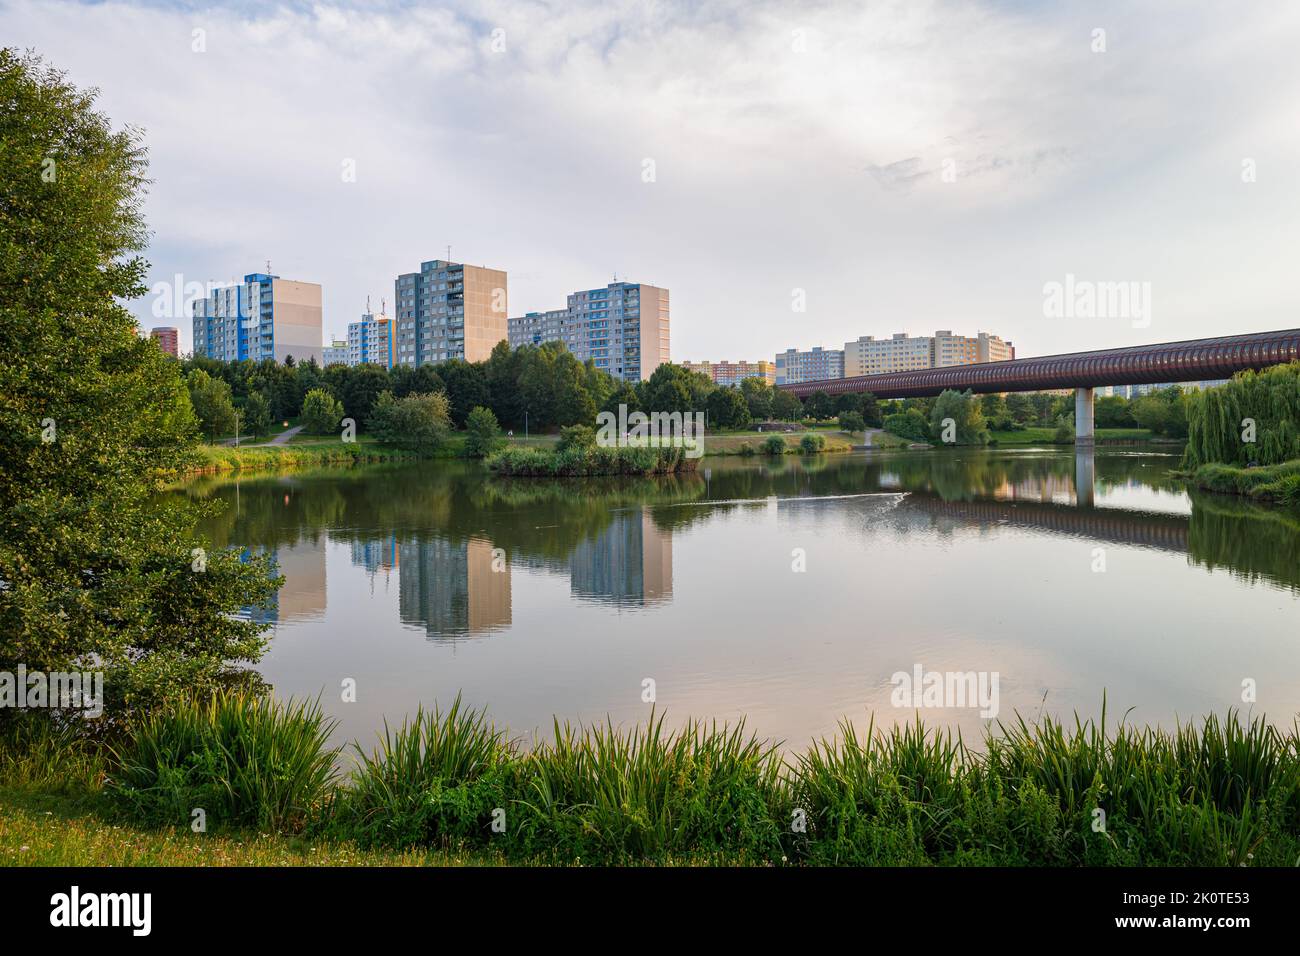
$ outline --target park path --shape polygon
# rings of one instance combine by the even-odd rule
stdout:
[[[265,444],[268,446],[276,446],[285,444],[302,430],[304,426],[300,425],[289,428],[273,437]]]

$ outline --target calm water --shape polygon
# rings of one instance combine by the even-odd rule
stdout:
[[[343,737],[370,742],[383,724],[460,692],[520,736],[549,731],[551,718],[629,722],[646,717],[642,682],[649,678],[671,722],[690,715],[730,720],[746,715],[751,729],[800,747],[813,735],[831,734],[841,717],[892,724],[914,713],[891,705],[891,675],[900,670],[997,671],[1002,716],[1099,712],[1104,690],[1112,716],[1133,707],[1132,720],[1165,724],[1240,705],[1243,678],[1258,682],[1256,710],[1288,725],[1300,705],[1300,514],[1187,491],[1165,475],[1178,458],[1149,452],[1025,450],[856,455],[780,461],[713,459],[694,477],[666,481],[499,482],[474,465],[446,462],[192,486],[187,493],[220,497],[229,506],[205,528],[215,543],[262,547],[275,552],[286,581],[278,596],[271,649],[259,668],[281,695],[322,696]],[[974,709],[924,711],[925,718],[972,734],[986,723]],[[345,678],[357,681],[357,703],[340,701]]]

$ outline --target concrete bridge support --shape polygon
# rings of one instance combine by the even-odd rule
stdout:
[[[1076,447],[1075,456],[1075,479],[1076,505],[1080,508],[1093,508],[1095,504],[1095,453],[1092,445],[1081,447]]]
[[[1075,390],[1075,445],[1092,447],[1095,441],[1094,426],[1094,389],[1090,387],[1080,387]]]

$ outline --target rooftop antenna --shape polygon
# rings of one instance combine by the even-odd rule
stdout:
[[[446,248],[447,248],[447,262],[450,263],[451,261],[451,246],[449,243]]]
[[[370,298],[367,294],[366,305],[366,313],[371,314]]]
[[[266,261],[266,271],[269,276],[271,273],[271,262],[268,258]]]

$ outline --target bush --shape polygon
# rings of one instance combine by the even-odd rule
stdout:
[[[449,402],[444,392],[415,393],[396,400],[390,391],[381,393],[374,405],[368,427],[379,441],[404,450],[430,452],[437,449],[445,440],[451,427]]]
[[[824,436],[819,434],[804,434],[800,440],[800,449],[801,453],[806,455],[820,453],[825,447],[826,442]]]
[[[914,408],[903,412],[899,412],[885,417],[883,427],[885,431],[913,442],[922,442],[927,441],[926,418],[921,412]]]
[[[752,457],[756,454],[754,446],[748,443],[745,443],[740,447],[739,452],[740,456],[745,457]]]
[[[784,437],[779,435],[772,435],[763,441],[762,449],[764,454],[773,456],[786,454],[787,446]]]
[[[589,451],[597,447],[597,436],[594,429],[586,425],[572,425],[561,430],[559,440],[556,446],[556,451],[563,452],[574,450],[585,452]]]
[[[500,444],[500,429],[495,415],[490,409],[477,405],[469,414],[466,422],[467,436],[465,444],[466,457],[483,458],[491,454]]]
[[[205,810],[207,825],[297,830],[320,811],[334,783],[337,751],[326,746],[336,722],[324,716],[318,702],[281,702],[245,690],[217,693],[205,701],[190,700],[137,720],[125,745],[114,754],[121,766],[111,781],[111,791],[143,821],[154,824],[190,826],[194,809]]]
[[[343,406],[324,388],[317,388],[308,391],[303,400],[301,420],[305,429],[309,434],[322,435],[338,432],[340,423],[343,417]]]
[[[1053,443],[1058,444],[1073,444],[1075,440],[1075,436],[1073,424],[1063,418],[1058,423],[1053,435]]]
[[[861,413],[853,411],[842,412],[839,416],[839,427],[842,431],[851,432],[865,431],[866,426],[864,418]]]

